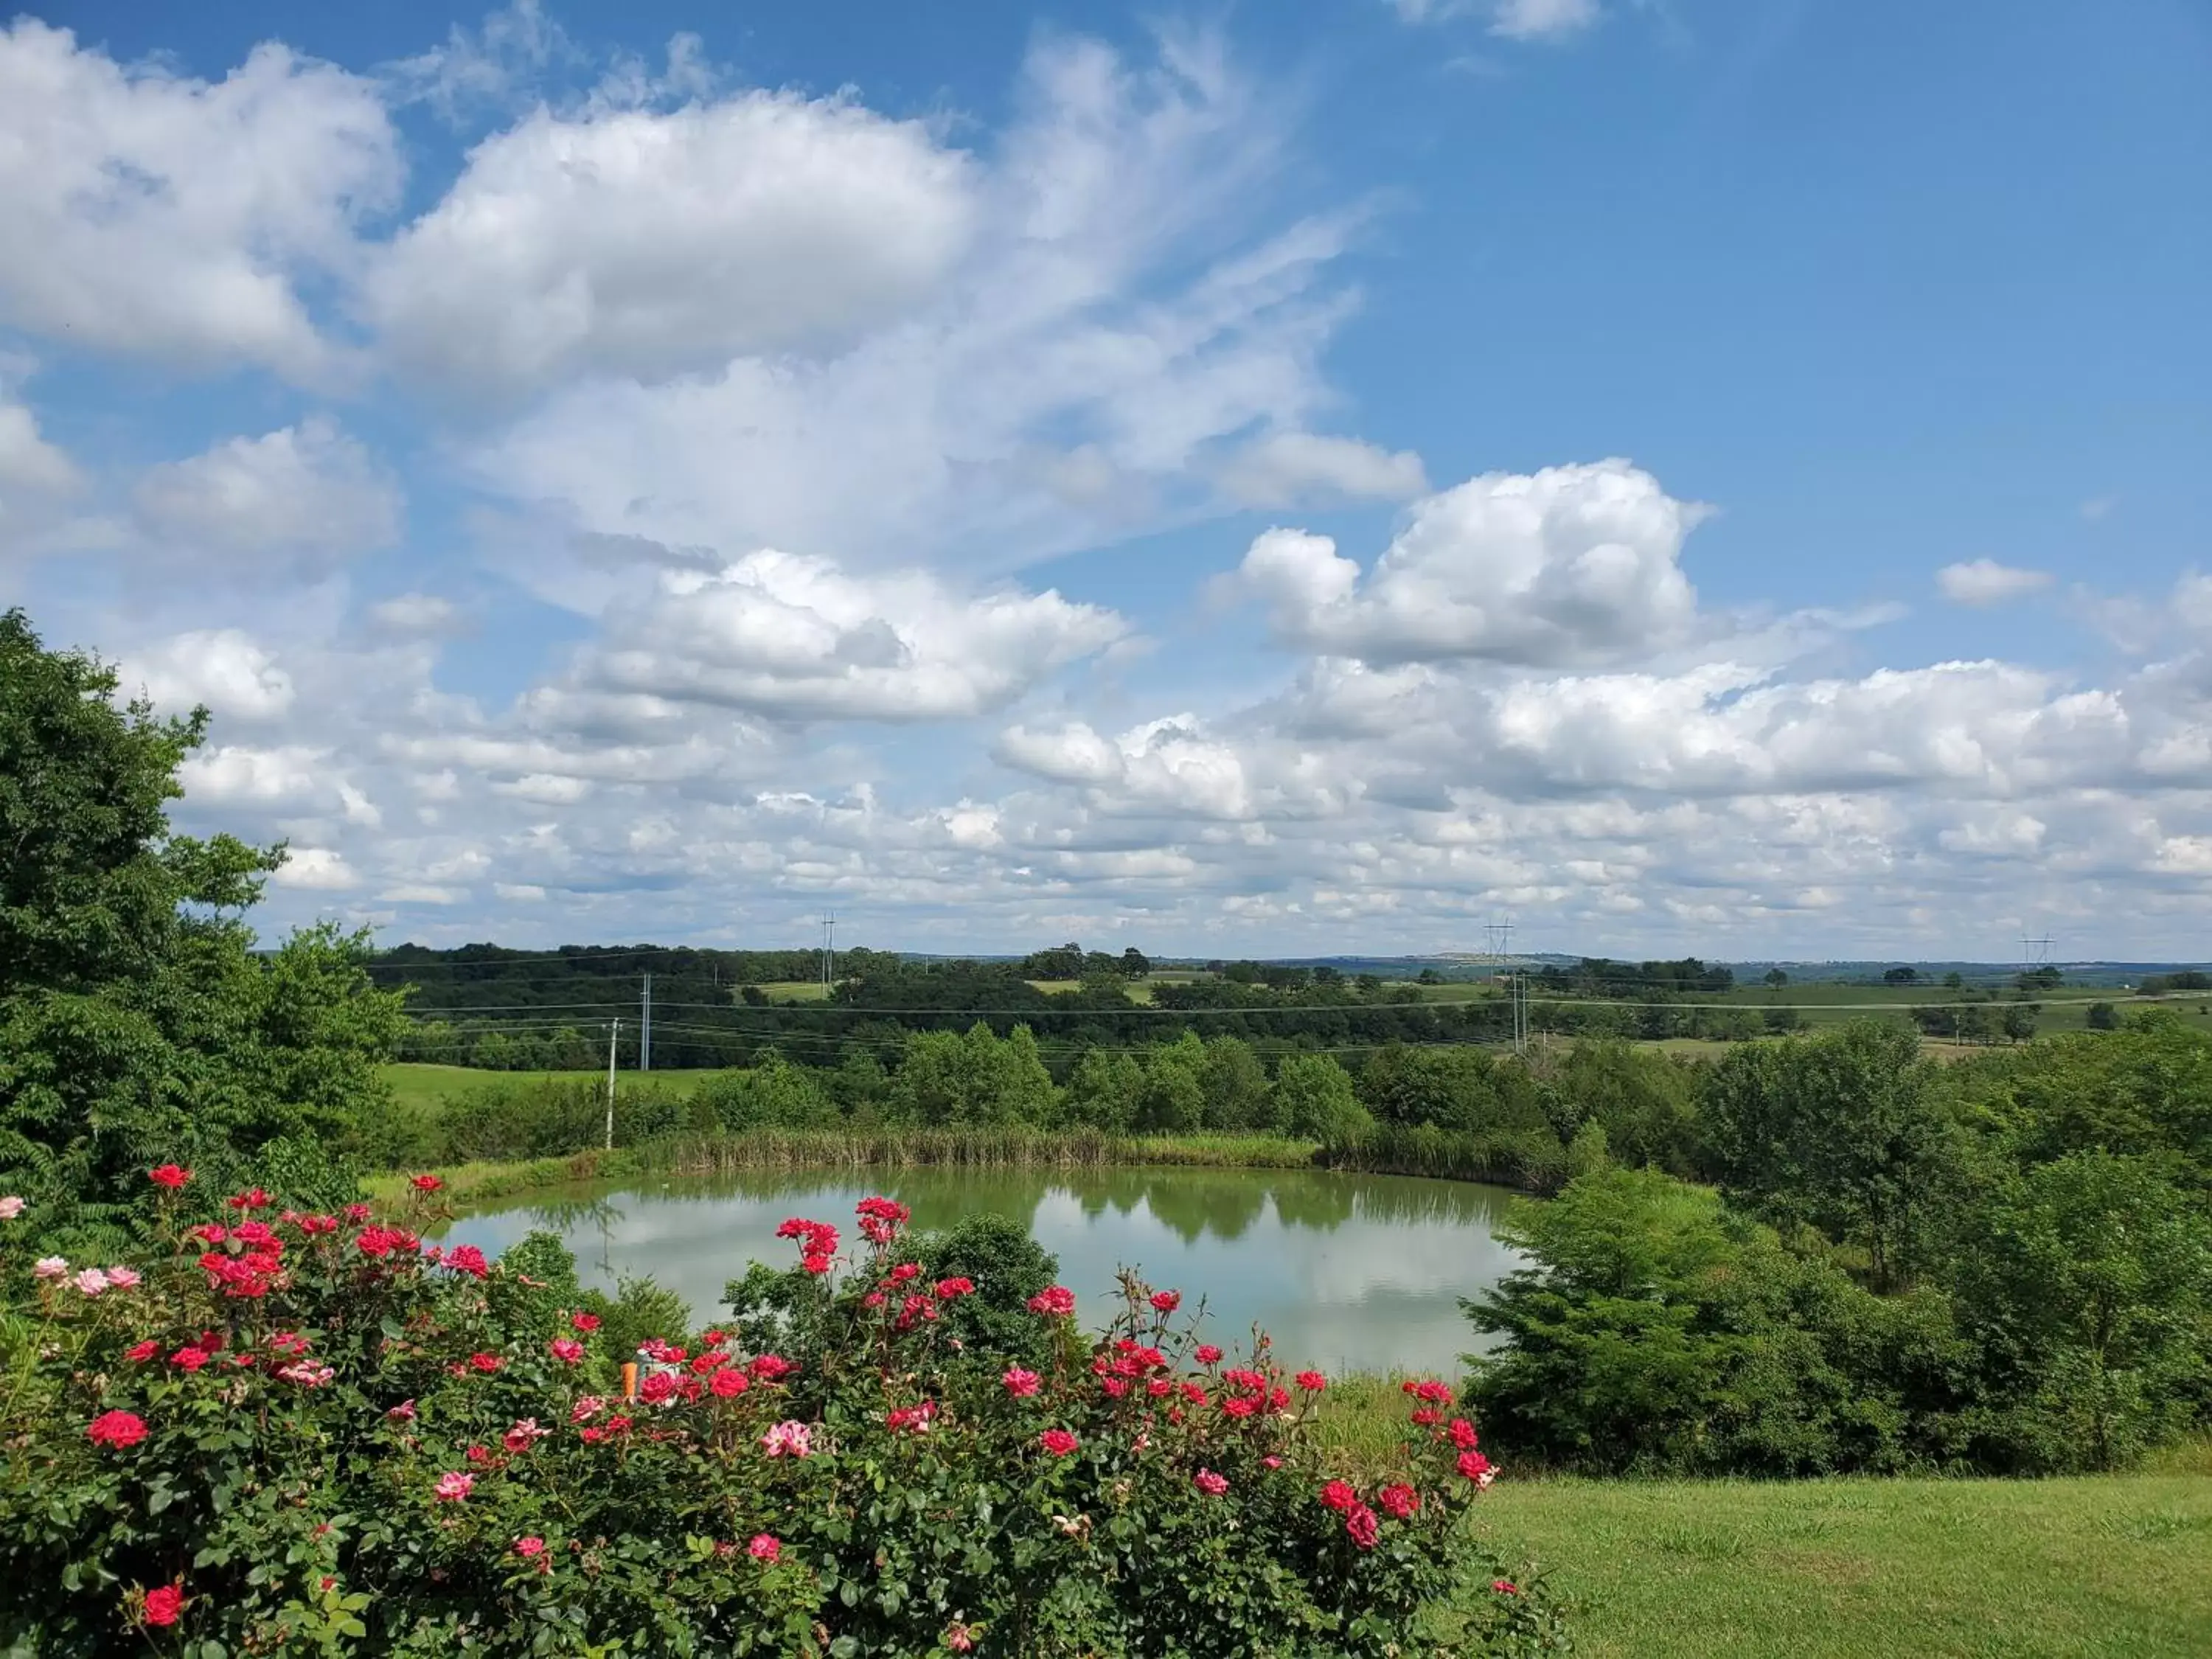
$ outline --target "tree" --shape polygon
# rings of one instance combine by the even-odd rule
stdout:
[[[1266,1072],[1249,1045],[1238,1037],[1224,1036],[1207,1040],[1199,1076],[1204,1096],[1202,1122],[1206,1128],[1233,1130],[1271,1127],[1272,1100]]]
[[[1351,1077],[1331,1055],[1291,1054],[1280,1060],[1274,1079],[1274,1119],[1286,1133],[1300,1139],[1332,1142],[1348,1139],[1372,1121],[1358,1102]]]
[[[1917,970],[1910,966],[1898,966],[1886,970],[1883,975],[1884,984],[1894,986],[1911,986],[1917,982],[1918,975]]]
[[[1860,1020],[1817,1036],[1735,1048],[1712,1070],[1702,1110],[1727,1194],[1779,1224],[1809,1223],[1837,1239],[1865,1248],[1876,1286],[1887,1290],[1911,1278],[1927,1255],[1931,1229],[1957,1177],[1959,1152],[1954,1130],[1936,1093],[1934,1066],[1919,1056],[1917,1037],[1901,1024]]]
[[[1763,977],[1763,981],[1771,988],[1778,990],[1790,984],[1790,976],[1786,971],[1778,967],[1773,967]]]
[[[1147,1056],[1137,1127],[1149,1133],[1184,1131],[1197,1127],[1203,1120],[1206,1096],[1201,1079],[1206,1059],[1205,1046],[1194,1033],[1186,1030],[1175,1042],[1154,1048]]]
[[[2026,1002],[2007,1004],[2002,1016],[2002,1027],[2004,1036],[2010,1041],[2018,1042],[2026,1041],[2033,1037],[2041,1010],[2039,1005]]]
[[[1121,972],[1125,977],[1134,980],[1146,977],[1152,972],[1152,963],[1145,954],[1133,946],[1126,947],[1119,960]]]
[[[203,840],[172,833],[166,805],[180,796],[179,768],[208,734],[207,712],[158,719],[143,700],[118,703],[114,671],[85,653],[46,650],[21,611],[0,614],[0,1189],[36,1196],[44,1226],[111,1233],[148,1200],[144,1169],[173,1158],[222,1181],[248,1171],[260,1149],[283,1138],[343,1144],[358,1123],[390,1104],[375,1065],[392,1050],[403,1026],[400,994],[374,990],[362,969],[369,939],[319,927],[297,934],[264,957],[243,916],[284,855],[222,835]]]
[[[2097,1001],[2089,1005],[2084,1015],[2088,1030],[2111,1031],[2119,1029],[2120,1022],[2114,1005],[2106,1001]]]
[[[1724,1207],[1712,1193],[1650,1171],[1604,1169],[1580,1176],[1549,1202],[1516,1204],[1501,1236],[1532,1263],[1463,1307],[1479,1330],[1508,1338],[1504,1346],[1475,1356],[1468,1399],[1486,1442],[1556,1467],[1613,1474],[1637,1468],[1777,1475],[1896,1467],[1912,1455],[1931,1404],[1909,1386],[1923,1353],[1948,1346],[1941,1297],[1876,1298],[1823,1261],[1795,1257],[1769,1229]]]
[[[2016,1404],[2011,1427],[2021,1462],[2033,1467],[2082,1462],[2111,1468],[2142,1448],[2187,1431],[2212,1371],[2212,1222],[2148,1159],[2084,1151],[2024,1170],[1976,1212],[1960,1261],[1960,1294],[1970,1326],[1988,1351],[1999,1389]]]
[[[1120,1133],[1127,1133],[1136,1122],[1145,1094],[1146,1081],[1143,1071],[1135,1060],[1126,1054],[1112,1054],[1103,1048],[1092,1048],[1085,1049],[1070,1076],[1065,1093],[1062,1116],[1066,1123]]]

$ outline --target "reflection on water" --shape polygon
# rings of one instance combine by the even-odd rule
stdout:
[[[836,1222],[852,1237],[852,1205],[871,1191],[886,1191],[913,1208],[916,1227],[942,1227],[979,1211],[1013,1216],[1060,1260],[1060,1278],[1083,1297],[1085,1318],[1099,1323],[1112,1311],[1115,1272],[1126,1264],[1155,1284],[1206,1297],[1207,1333],[1225,1347],[1240,1343],[1254,1322],[1270,1331],[1285,1360],[1335,1369],[1447,1370],[1479,1340],[1460,1315],[1457,1299],[1492,1283],[1519,1261],[1494,1236],[1510,1194],[1467,1183],[1331,1173],[1143,1168],[1085,1170],[939,1170],[884,1171],[870,1185],[843,1171],[762,1172],[615,1189],[574,1188],[477,1212],[453,1223],[450,1240],[501,1251],[535,1228],[561,1234],[589,1281],[611,1290],[618,1276],[647,1274],[686,1297],[697,1318],[712,1318],[725,1285],[754,1258],[781,1265],[793,1259],[791,1245],[773,1237],[778,1222],[793,1213]]]

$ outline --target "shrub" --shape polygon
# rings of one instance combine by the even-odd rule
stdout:
[[[1936,1294],[1877,1297],[1826,1261],[1792,1255],[1768,1227],[1725,1208],[1715,1194],[1651,1171],[1611,1170],[1583,1176],[1548,1204],[1519,1206],[1505,1237],[1535,1261],[1467,1308],[1479,1330],[1508,1335],[1508,1346],[1476,1359],[1471,1395],[1501,1445],[1555,1466],[1601,1473],[1638,1471],[1782,1475],[1889,1470],[1940,1460],[1962,1389],[1969,1388],[1971,1353],[1953,1331],[1947,1303]]]
[[[421,1245],[434,1194],[395,1223],[273,1212],[243,1194],[187,1231],[188,1190],[163,1189],[161,1217],[176,1253],[131,1272],[6,1270],[18,1293],[0,1334],[7,1368],[0,1570],[45,1593],[0,1601],[0,1644],[59,1659],[110,1653],[145,1637],[198,1659],[243,1652],[696,1655],[1310,1656],[1563,1651],[1561,1617],[1536,1579],[1500,1589],[1467,1519],[1491,1472],[1441,1382],[1423,1385],[1393,1480],[1334,1483],[1310,1430],[1321,1377],[1285,1378],[1263,1341],[1242,1367],[1194,1341],[1178,1297],[1124,1278],[1126,1310],[1097,1340],[1078,1329],[1070,1292],[1047,1285],[1024,1309],[1030,1366],[984,1363],[988,1322],[962,1323],[961,1303],[996,1291],[981,1238],[931,1240],[934,1264],[975,1260],[976,1271],[933,1279],[900,1236],[906,1212],[886,1200],[862,1204],[863,1249],[842,1252],[833,1229],[795,1218],[786,1228],[804,1255],[740,1331],[667,1329],[644,1339],[656,1361],[631,1401],[617,1380],[631,1333],[568,1302],[574,1268],[542,1237],[503,1262]],[[1428,1622],[1461,1586],[1473,1588],[1464,1629]],[[774,1327],[778,1349],[747,1353],[758,1315]]]

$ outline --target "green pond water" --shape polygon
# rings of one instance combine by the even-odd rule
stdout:
[[[556,1192],[488,1206],[455,1220],[447,1239],[498,1253],[535,1228],[558,1232],[575,1255],[586,1282],[612,1291],[619,1277],[647,1275],[685,1297],[701,1322],[719,1313],[723,1286],[753,1259],[786,1266],[796,1253],[774,1230],[788,1215],[831,1221],[857,1244],[853,1205],[872,1192],[884,1192],[912,1207],[915,1227],[942,1227],[979,1211],[1015,1217],[1060,1261],[1060,1280],[1079,1294],[1084,1318],[1096,1327],[1114,1310],[1116,1269],[1128,1266],[1156,1286],[1182,1290],[1188,1307],[1205,1297],[1206,1335],[1227,1348],[1243,1346],[1255,1322],[1270,1332],[1284,1360],[1328,1369],[1447,1370],[1480,1342],[1458,1304],[1519,1264],[1495,1232],[1511,1195],[1502,1189],[1461,1182],[1325,1172],[1148,1168],[1072,1171],[1013,1169],[771,1172]]]

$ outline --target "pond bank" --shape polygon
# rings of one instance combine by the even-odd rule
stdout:
[[[1075,1168],[1174,1166],[1231,1169],[1307,1169],[1315,1165],[1317,1143],[1261,1135],[1115,1136],[1088,1130],[1058,1132],[961,1128],[864,1131],[768,1131],[731,1136],[691,1136],[528,1161],[473,1163],[434,1170],[455,1204],[485,1202],[545,1188],[653,1176],[693,1176],[758,1170],[963,1167]],[[405,1196],[410,1171],[368,1176],[363,1182],[372,1200],[391,1204]]]

